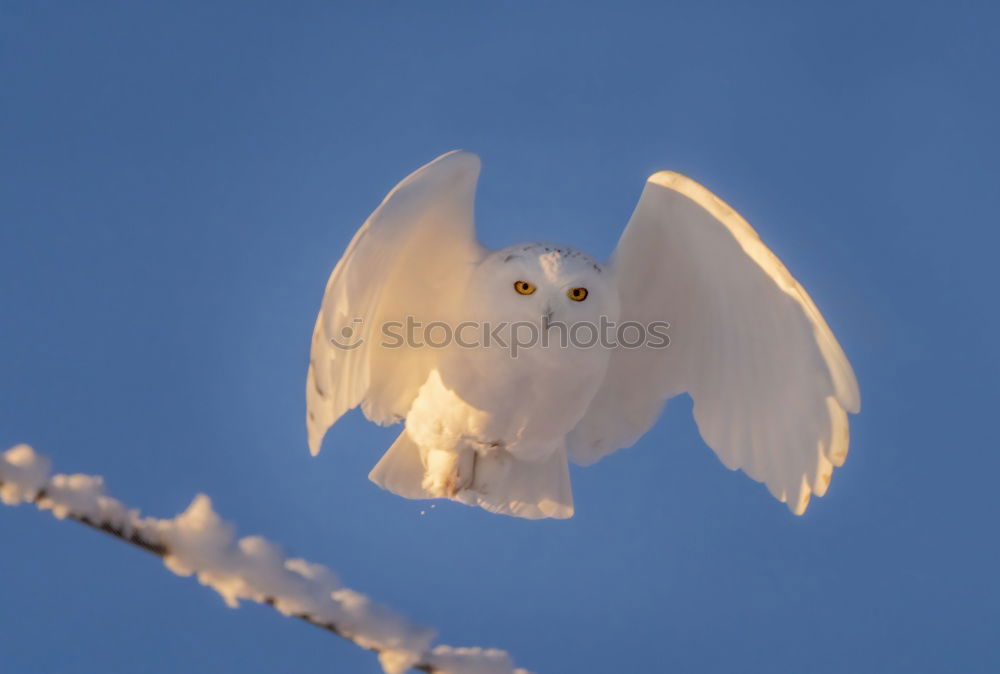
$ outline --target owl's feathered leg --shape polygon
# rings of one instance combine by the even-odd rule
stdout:
[[[419,446],[405,428],[390,448],[369,474],[371,480],[382,487],[407,498],[453,498],[460,492],[472,488],[476,477],[479,458],[475,448],[464,442],[451,449],[429,449]]]
[[[429,496],[443,498],[452,498],[460,492],[472,486],[476,470],[477,454],[472,448],[463,447],[456,450],[444,450],[434,449],[426,450],[424,457],[425,473],[422,482],[422,487]]]
[[[500,513],[528,518],[552,517],[563,518],[572,516],[573,504],[565,449],[561,446],[542,461],[525,461],[498,445],[478,443],[463,443],[462,447],[451,450],[425,450],[417,445],[405,429],[370,473],[369,478],[378,485],[403,497],[413,499],[446,498]]]
[[[499,448],[480,454],[477,461],[473,484],[470,488],[460,492],[453,498],[469,505],[476,505],[493,512],[533,519],[546,517],[567,518],[573,515],[573,502],[569,479],[568,466],[565,449],[560,446],[543,459],[535,461],[521,459],[517,455],[503,448]],[[533,457],[541,452],[532,452]]]

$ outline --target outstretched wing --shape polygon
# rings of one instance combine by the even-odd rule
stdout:
[[[667,399],[685,391],[693,398],[695,420],[704,439],[729,469],[743,469],[751,478],[765,483],[773,495],[798,515],[805,511],[811,493],[825,494],[833,467],[843,464],[848,448],[847,412],[856,413],[861,405],[855,375],[838,342],[807,293],[743,218],[701,185],[672,171],[652,175],[614,254],[611,266],[621,298],[623,321],[669,321],[670,345],[666,348],[617,349],[612,356],[606,381],[570,439],[571,457],[585,465],[634,442],[653,425]]]
[[[360,404],[367,418],[383,425],[401,420],[433,366],[433,349],[407,348],[404,338],[408,317],[424,324],[436,320],[446,320],[475,263],[484,255],[475,237],[473,218],[474,197],[480,162],[474,154],[456,151],[435,159],[400,182],[358,231],[330,276],[314,330],[307,382],[307,423],[310,451],[317,454],[326,431],[344,413]]]

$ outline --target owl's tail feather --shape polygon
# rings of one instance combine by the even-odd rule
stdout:
[[[479,506],[492,512],[532,519],[545,518],[567,518],[573,515],[573,501],[565,449],[561,445],[544,460],[538,462],[521,460],[501,449],[490,450],[477,454],[470,486],[454,495],[451,499],[473,506]],[[412,499],[436,498],[424,488],[426,471],[424,453],[404,430],[370,473],[369,478],[378,485],[400,496]]]
[[[369,479],[381,487],[403,497],[411,499],[421,499],[430,498],[422,486],[423,479],[426,472],[419,447],[404,429],[369,474]]]

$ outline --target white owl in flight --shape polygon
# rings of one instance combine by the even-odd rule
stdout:
[[[513,516],[568,518],[574,513],[567,460],[586,465],[634,443],[652,427],[670,397],[690,393],[700,434],[729,469],[742,469],[797,514],[804,513],[811,494],[824,495],[834,467],[843,464],[848,448],[848,412],[859,412],[860,396],[852,368],[813,301],[745,220],[700,184],[673,172],[652,175],[609,263],[602,264],[572,247],[530,242],[491,252],[477,242],[473,223],[474,198],[480,164],[477,156],[456,150],[425,165],[395,187],[359,230],[329,278],[313,336],[307,386],[309,448],[315,455],[329,426],[359,404],[367,418],[379,424],[404,423],[403,430],[369,475],[375,483],[405,498],[447,498]],[[669,327],[667,340],[592,345],[589,328],[566,340],[567,326],[625,325]],[[545,344],[532,336],[560,332]]]

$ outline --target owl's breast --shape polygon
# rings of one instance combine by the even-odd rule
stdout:
[[[444,448],[465,441],[485,444],[500,444],[513,453],[528,456],[561,440],[582,418],[602,381],[607,365],[607,352],[602,349],[584,350],[557,348],[526,350],[516,356],[485,349],[453,353],[443,360],[422,388],[407,417],[407,427],[418,443]]]

